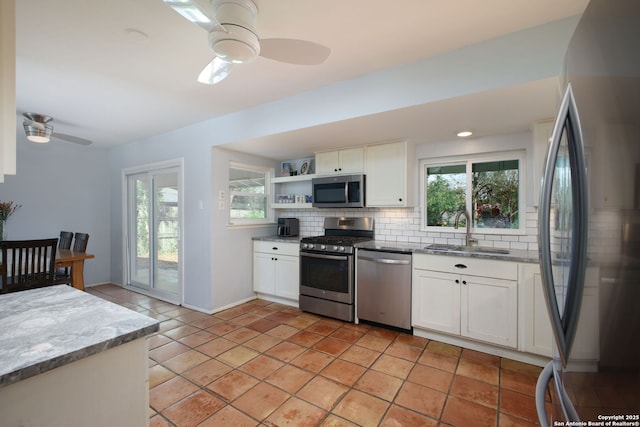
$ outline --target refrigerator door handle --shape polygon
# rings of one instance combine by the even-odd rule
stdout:
[[[546,410],[547,406],[546,398],[550,380],[554,379],[555,390],[559,400],[560,405],[568,421],[580,421],[579,417],[563,385],[562,378],[558,375],[558,371],[553,360],[545,366],[539,375],[536,385],[535,395],[536,409],[539,422],[542,427],[549,427],[550,425]]]
[[[553,377],[553,361],[550,361],[544,368],[539,375],[536,386],[535,394],[536,408],[538,417],[541,427],[550,427],[546,411],[546,395],[548,386],[550,381]]]
[[[586,262],[587,238],[588,193],[582,134],[578,113],[570,83],[566,91],[556,119],[545,165],[540,199],[539,222],[539,249],[541,265],[541,273],[545,298],[557,347],[563,366],[566,366],[576,330],[582,297]],[[551,228],[550,223],[553,186],[556,163],[564,129],[566,133],[568,153],[570,162],[571,188],[573,215],[566,296],[561,314],[555,289],[551,251]]]

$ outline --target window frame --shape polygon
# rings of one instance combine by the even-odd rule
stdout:
[[[518,229],[498,228],[482,228],[472,227],[470,232],[479,234],[502,235],[526,235],[526,226],[525,209],[526,205],[525,194],[526,179],[525,162],[525,150],[513,150],[509,151],[467,155],[440,157],[442,158],[425,158],[419,160],[420,180],[420,230],[426,232],[459,233],[460,230],[453,227],[427,226],[427,194],[426,189],[427,168],[432,167],[466,164],[466,190],[472,189],[472,165],[478,163],[514,160],[518,161]],[[465,198],[465,205],[467,212],[471,213],[472,191],[466,191]]]
[[[230,161],[227,172],[227,195],[226,199],[227,207],[228,225],[232,227],[251,226],[260,226],[274,223],[274,215],[272,205],[272,187],[271,180],[274,174],[274,168],[265,166]],[[231,212],[232,210],[232,196],[239,193],[231,190],[231,181],[229,178],[231,169],[239,169],[264,174],[264,193],[251,193],[251,195],[258,195],[265,198],[265,218],[232,218]]]

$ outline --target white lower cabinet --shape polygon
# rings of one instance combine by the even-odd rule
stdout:
[[[461,308],[460,293],[460,285],[456,283],[458,275],[414,268],[412,285],[413,289],[413,318],[412,322],[414,326],[422,327],[452,334],[460,334],[460,312]],[[414,259],[420,255],[414,255]]]
[[[539,264],[522,264],[523,286],[523,300],[522,304],[524,313],[523,344],[524,351],[550,357],[552,357],[553,335],[545,299]],[[585,277],[585,284],[580,314],[580,320],[571,353],[571,359],[576,362],[596,362],[599,358],[599,267],[587,267]]]
[[[283,298],[297,302],[299,297],[299,247],[297,243],[287,243],[268,241],[254,241],[253,272],[253,286],[256,293]]]
[[[523,350],[528,352],[550,357],[552,354],[553,336],[545,300],[541,278],[540,267],[536,264],[523,264],[523,311],[524,315],[523,342]]]
[[[517,348],[518,315],[518,267],[516,263],[483,259],[420,254],[414,254],[413,263],[413,326],[513,348]]]

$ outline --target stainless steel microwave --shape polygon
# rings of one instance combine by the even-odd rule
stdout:
[[[341,175],[322,177],[312,179],[312,185],[313,193],[312,206],[320,208],[360,208],[365,207],[365,174],[358,174],[356,175]]]

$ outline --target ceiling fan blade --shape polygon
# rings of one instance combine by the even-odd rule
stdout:
[[[93,143],[93,141],[86,139],[70,135],[57,133],[52,133],[52,137],[54,137],[58,139],[64,140],[68,142],[74,143],[82,145],[89,145]]]
[[[204,9],[194,0],[163,0],[164,3],[171,7],[171,8],[189,21],[198,25],[209,32],[216,28],[226,31],[222,25]]]
[[[312,42],[302,40],[281,38],[260,39],[260,56],[277,61],[282,62],[300,65],[317,65],[323,63],[330,55],[331,49],[325,46]]]
[[[222,60],[220,58],[216,57],[204,68],[198,77],[198,82],[212,85],[218,83],[229,75],[233,67],[233,63]]]

